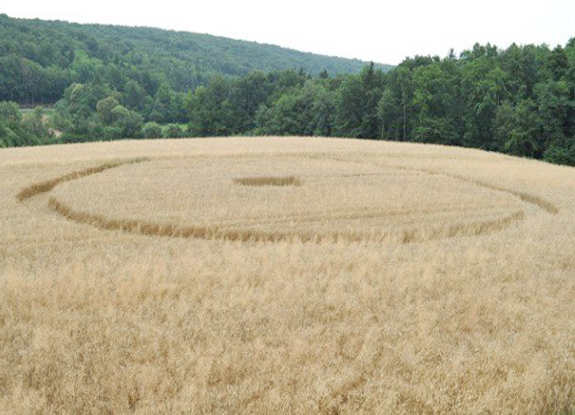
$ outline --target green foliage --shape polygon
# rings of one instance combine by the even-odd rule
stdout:
[[[192,130],[195,135],[229,134],[250,131],[255,128],[255,114],[261,104],[266,101],[272,89],[279,95],[296,84],[303,85],[301,74],[307,71],[325,76],[359,71],[363,65],[361,61],[314,55],[272,46],[196,34],[153,29],[92,25],[83,25],[35,20],[16,19],[0,14],[0,100],[10,100],[28,106],[39,103],[55,105],[54,127],[63,133],[63,142],[115,138],[124,133],[137,137],[138,117],[161,124],[189,123],[189,108],[205,100],[210,109],[201,118],[192,120]],[[226,101],[221,99],[218,83],[226,83],[240,76],[241,82],[233,82],[233,90],[225,91]],[[127,116],[114,117],[112,111],[119,105],[130,111]],[[5,129],[1,145],[13,145],[12,133]],[[171,128],[169,135],[182,135],[181,131]],[[277,79],[270,78],[264,71],[278,75]],[[203,97],[200,85],[209,88]],[[390,68],[379,64],[382,69]]]
[[[413,72],[413,82],[414,86],[412,106],[416,113],[413,135],[415,141],[453,145],[460,144],[460,134],[456,120],[459,114],[458,103],[461,99],[459,92],[454,83],[456,76],[452,59],[442,62],[434,61],[428,65],[417,67]]]
[[[153,121],[157,121],[159,123],[163,123],[171,121],[184,121],[186,118],[186,114],[183,94],[174,92],[168,85],[164,83],[158,89],[153,99],[148,118]]]
[[[575,133],[575,43],[573,38],[564,49],[559,47],[551,51],[545,46],[522,46],[512,45],[503,52],[490,45],[485,46],[475,45],[472,50],[463,52],[458,60],[451,54],[446,59],[417,57],[405,61],[395,69],[385,75],[385,85],[378,111],[383,138],[462,145],[506,152],[521,156],[568,161],[568,157]]]
[[[393,70],[385,74],[369,64],[357,75],[342,76],[332,79],[324,75],[314,79],[301,72],[287,71],[265,75],[257,74],[235,80],[214,79],[205,87],[198,88],[189,102],[192,134],[203,136],[252,133],[270,135],[332,135],[352,137],[378,138],[468,146],[500,151],[516,155],[569,163],[575,129],[575,41],[570,41],[565,49],[557,48],[553,51],[543,47],[513,45],[504,52],[491,45],[476,45],[457,59],[452,53],[444,59],[427,57],[409,58]]]
[[[221,77],[214,77],[207,88],[203,86],[198,87],[188,103],[190,114],[190,122],[189,131],[195,136],[209,136],[228,135],[234,132],[234,124],[236,120],[232,116],[233,108],[230,102],[230,95],[231,89],[229,85],[229,81]]]
[[[112,110],[112,114],[114,121],[113,126],[117,128],[121,131],[121,138],[137,138],[141,135],[139,133],[143,123],[143,119],[141,115],[134,111],[131,111],[124,107],[119,105]]]
[[[234,130],[239,133],[253,130],[255,127],[255,115],[261,105],[267,101],[273,89],[279,89],[278,83],[274,83],[272,79],[273,73],[268,76],[260,71],[255,71],[242,78],[233,83],[231,95],[230,99],[233,106],[234,114],[234,119],[236,123]]]
[[[13,102],[0,102],[0,120],[9,128],[17,128],[17,127],[21,120],[21,117],[18,105]]]
[[[10,147],[19,145],[19,139],[18,132],[19,134],[19,129],[18,125],[15,126],[8,120],[0,118],[0,147]],[[0,111],[2,110],[1,106],[5,103],[0,103]]]
[[[318,101],[323,91],[322,86],[309,81],[303,87],[294,89],[289,92],[282,95],[273,103],[271,107],[261,106],[256,116],[257,133],[268,135],[313,135],[319,132],[323,129],[331,129],[330,122],[320,118],[326,114],[317,114],[322,104]]]
[[[29,112],[22,117],[21,126],[23,136],[28,138],[28,143],[25,145],[47,143],[52,136],[52,134],[44,121],[42,109],[38,106],[33,112]]]
[[[410,61],[406,61],[396,69],[390,72],[386,78],[386,84],[382,94],[382,98],[378,105],[378,115],[381,125],[381,132],[380,137],[395,140],[405,141],[409,140],[412,135],[414,119],[414,85],[412,72],[408,67]]]
[[[135,137],[182,137],[184,133],[180,125],[188,124],[187,135],[202,137],[253,134],[342,136],[462,145],[572,165],[575,149],[575,38],[551,51],[547,46],[513,45],[503,51],[492,45],[475,45],[457,57],[451,51],[446,58],[417,56],[407,59],[391,71],[378,65],[315,56],[278,48],[208,36],[146,29],[21,20],[0,16],[0,99],[21,102],[56,102],[49,126],[62,132],[60,142]],[[16,103],[1,103],[0,108],[0,146],[31,145],[55,141],[40,112],[33,112],[21,117]]]
[[[558,164],[563,164],[573,166],[575,166],[575,144],[570,144],[572,145],[567,148],[554,145],[550,146],[545,152],[543,156],[543,159],[548,162]],[[573,142],[575,143],[575,136]]]
[[[65,22],[17,19],[0,14],[0,100],[11,100],[28,105],[40,103],[55,103],[62,95],[66,87],[74,82],[82,84],[93,83],[104,85],[130,96],[130,101],[122,104],[142,112],[145,105],[138,96],[144,89],[146,97],[159,98],[161,104],[165,96],[156,97],[156,93],[161,84],[166,84],[169,90],[184,93],[206,83],[213,75],[232,76],[243,76],[255,70],[268,71],[303,68],[314,75],[324,71],[335,74],[359,72],[364,63],[356,60],[320,56],[272,46],[206,35],[145,28],[134,28],[114,26],[69,24]],[[384,65],[378,65],[383,69],[391,68]]]
[[[184,132],[181,126],[172,123],[165,126],[163,132],[163,137],[166,138],[179,138],[184,137]]]
[[[147,139],[152,138],[162,138],[163,134],[162,127],[158,124],[155,122],[149,122],[145,124],[144,124],[141,131],[142,133],[142,137]]]
[[[24,116],[21,116],[19,106],[13,102],[0,102],[0,147],[26,146],[47,143],[52,138],[52,134],[44,122],[42,109],[38,107],[32,111],[28,111]]]
[[[510,121],[507,133],[507,139],[504,143],[503,150],[508,153],[519,156],[534,157],[538,155],[541,151],[540,144],[537,139],[539,121],[534,102],[530,100],[525,100],[518,104],[514,109],[512,117]]]
[[[362,137],[369,138],[378,137],[380,133],[380,123],[378,119],[378,104],[382,97],[384,80],[382,71],[376,71],[373,62],[363,69],[359,75],[354,75],[347,77],[338,90],[337,99],[336,126],[336,134],[352,137]]]
[[[110,125],[114,122],[113,109],[120,105],[119,101],[114,97],[110,96],[97,102],[96,108],[99,119],[105,126]]]

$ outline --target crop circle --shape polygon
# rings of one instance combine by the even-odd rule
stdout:
[[[69,218],[93,224],[103,229],[121,229],[149,235],[275,241],[288,239],[315,240],[381,241],[386,239],[409,242],[463,235],[476,235],[501,229],[522,219],[521,201],[512,195],[453,178],[419,171],[350,161],[340,161],[325,157],[308,157],[268,155],[260,156],[194,157],[175,160],[154,160],[144,163],[126,165],[63,184],[53,191],[51,206]]]

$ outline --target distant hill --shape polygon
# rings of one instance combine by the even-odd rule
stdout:
[[[154,94],[160,84],[167,83],[173,91],[184,92],[206,83],[212,75],[241,76],[255,70],[267,71],[291,69],[302,70],[313,75],[326,71],[331,75],[359,72],[366,63],[362,61],[305,53],[280,47],[201,34],[156,29],[98,25],[85,25],[56,21],[17,19],[1,14],[0,19],[0,101],[9,100],[26,105],[54,102],[61,98],[65,88],[74,82],[83,83],[104,80],[107,85],[115,85],[119,88],[129,80],[135,80],[150,94]],[[388,71],[392,66],[377,64],[377,68]]]

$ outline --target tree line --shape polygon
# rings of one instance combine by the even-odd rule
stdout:
[[[376,69],[373,64],[367,66],[358,74],[330,78],[325,73],[316,78],[291,71],[271,74],[255,73],[231,81],[217,76],[206,86],[199,87],[188,97],[187,108],[190,119],[189,132],[195,136],[232,135],[236,134],[337,136],[431,143],[471,147],[545,160],[557,163],[575,165],[575,37],[565,45],[550,49],[546,46],[518,46],[514,44],[504,50],[488,44],[484,46],[477,44],[457,57],[452,52],[445,58],[420,56],[404,60],[398,67],[386,73]]]
[[[54,76],[38,82],[38,88],[54,88],[53,92],[36,92],[34,85],[17,89],[32,72],[24,67],[14,69],[15,78],[0,77],[0,101],[28,102],[22,94],[39,94],[47,100],[58,98],[48,124],[39,110],[21,115],[13,102],[0,105],[0,146],[12,146],[125,138],[198,137],[237,135],[290,135],[335,136],[433,143],[472,147],[566,164],[575,165],[575,37],[564,46],[513,45],[503,50],[491,45],[476,45],[457,56],[452,52],[445,57],[418,56],[406,59],[391,71],[370,63],[353,75],[291,69],[283,70],[252,70],[235,77],[218,71],[201,72],[207,77],[200,79],[177,68],[192,68],[191,64],[162,59],[130,47],[130,41],[110,40],[110,47],[103,44],[102,39],[115,33],[120,38],[126,28],[88,26],[92,31],[103,32],[100,37],[86,33],[86,26],[63,24],[74,43],[69,51],[56,40],[63,34],[60,27],[41,22],[41,29],[0,15],[0,31],[21,31],[24,38],[53,29],[56,52],[48,53],[50,46],[42,42],[24,42],[20,48],[34,62]],[[175,33],[158,31],[160,38],[151,39],[152,31],[134,31],[146,42],[170,45],[172,59],[179,44]],[[3,36],[0,41],[0,73],[6,70],[13,55],[4,51],[15,46]],[[17,91],[22,100],[6,98],[9,90]],[[2,24],[7,18],[10,24],[7,30]]]

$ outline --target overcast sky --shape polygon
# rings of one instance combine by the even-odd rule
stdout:
[[[565,44],[571,37],[575,37],[575,0],[453,0],[337,1],[292,0],[288,1],[236,0],[140,1],[105,0],[91,1],[62,1],[0,0],[0,12],[10,16],[89,23],[115,24],[133,26],[146,26],[210,34],[283,46],[299,50],[398,65],[406,56],[423,55],[446,56],[452,47],[456,53],[472,47],[474,43],[492,43],[504,49],[514,42],[518,44],[547,44],[552,47]]]

